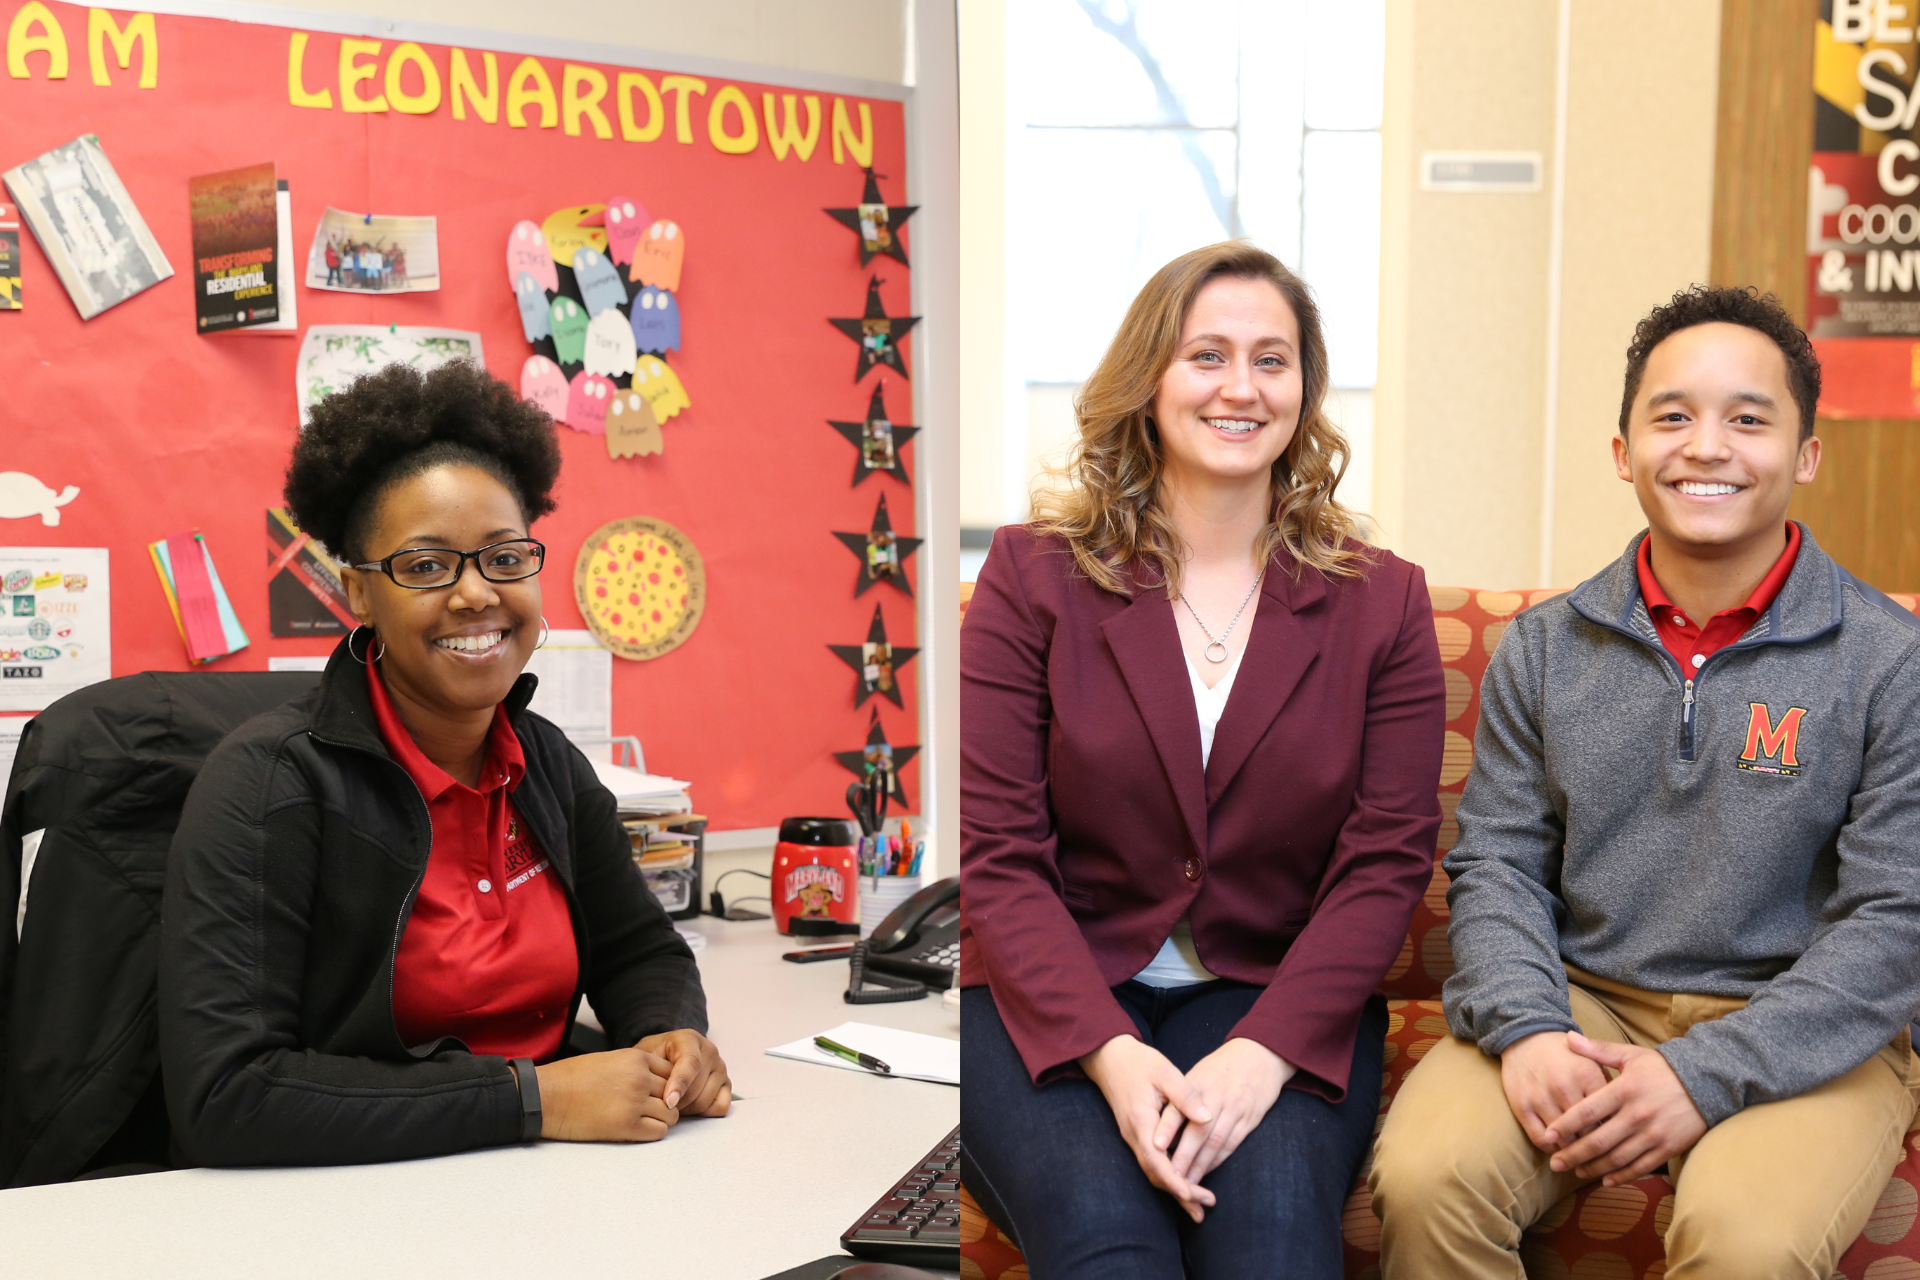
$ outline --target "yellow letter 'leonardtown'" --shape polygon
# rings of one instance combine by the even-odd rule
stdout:
[[[330,109],[333,104],[331,91],[325,88],[314,93],[305,89],[303,72],[304,56],[309,38],[307,32],[293,32],[290,39],[287,70],[289,102],[292,106],[322,109]]]

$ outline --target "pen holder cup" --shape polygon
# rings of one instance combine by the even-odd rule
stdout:
[[[901,904],[922,888],[921,876],[916,875],[902,876],[859,876],[860,931],[862,937],[870,936],[881,922]]]

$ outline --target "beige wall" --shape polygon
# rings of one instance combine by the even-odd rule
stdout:
[[[961,351],[960,390],[960,525],[967,528],[993,528],[1024,515],[1009,507],[1006,454],[1009,448],[1007,362],[1007,253],[1006,180],[1007,159],[1006,0],[966,0],[959,6]]]
[[[287,7],[531,34],[900,83],[906,78],[906,0],[581,0],[530,4],[513,0],[288,0]]]
[[[1383,203],[1381,358],[1376,402],[1375,512],[1385,544],[1425,567],[1432,582],[1489,587],[1568,585],[1600,569],[1642,524],[1629,487],[1615,479],[1606,452],[1617,415],[1623,351],[1635,321],[1656,303],[1708,274],[1719,7],[1713,0],[1572,0],[1568,72],[1557,418],[1549,449],[1547,397],[1559,12],[1543,0],[1389,0]],[[1425,150],[1537,150],[1547,161],[1542,191],[1532,194],[1424,192],[1418,186],[1418,156]]]

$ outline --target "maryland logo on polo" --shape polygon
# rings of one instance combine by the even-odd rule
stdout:
[[[1738,769],[1786,777],[1797,777],[1802,769],[1797,756],[1797,740],[1806,708],[1789,707],[1776,725],[1766,703],[1750,703],[1750,714],[1743,753],[1735,764]]]

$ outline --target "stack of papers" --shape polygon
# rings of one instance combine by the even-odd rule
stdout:
[[[691,802],[687,792],[690,783],[668,777],[643,773],[637,770],[599,760],[590,760],[599,780],[614,794],[621,817],[682,813],[691,811]]]
[[[249,643],[211,559],[204,537],[196,532],[179,534],[148,546],[173,617],[192,663],[207,663],[246,647]]]
[[[955,1085],[960,1084],[960,1045],[958,1040],[881,1026],[850,1021],[819,1034],[827,1039],[885,1062],[891,1069],[891,1076]],[[867,1069],[817,1047],[812,1036],[765,1050],[768,1055],[871,1074]]]

